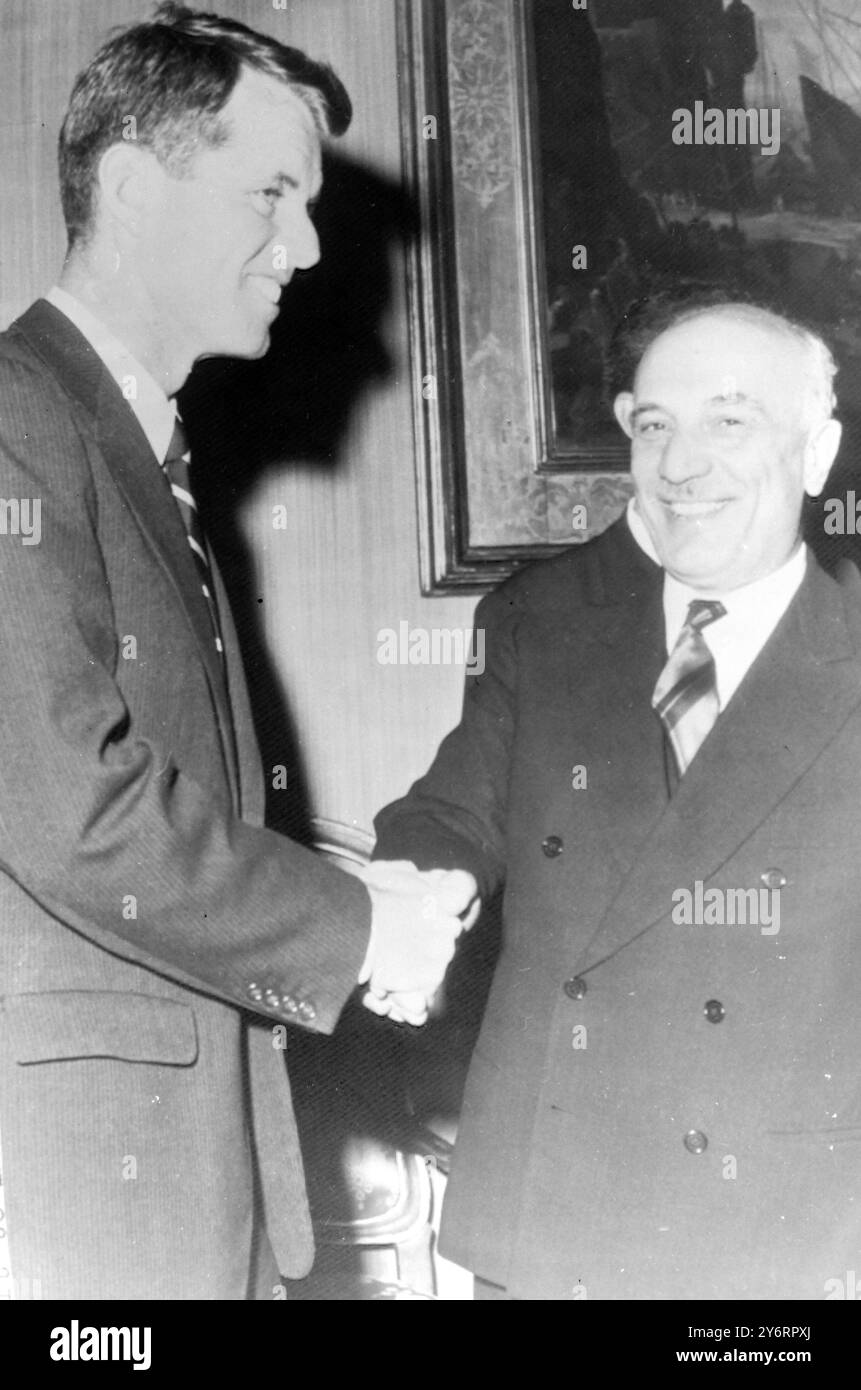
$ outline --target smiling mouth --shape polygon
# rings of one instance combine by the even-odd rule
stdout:
[[[731,499],[690,501],[672,500],[662,500],[662,506],[674,516],[683,519],[698,519],[714,515],[723,509]]]
[[[271,276],[249,275],[248,278],[258,292],[272,305],[278,308],[282,291],[282,284]]]

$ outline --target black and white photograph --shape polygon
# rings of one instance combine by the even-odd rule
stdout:
[[[159,1316],[194,1302],[549,1301],[576,1303],[574,1336],[617,1341],[639,1370],[696,1362],[826,1365],[816,1304],[861,1301],[861,14],[856,0],[210,0],[0,0],[0,1300],[47,1314],[51,1336],[0,1325],[0,1341],[40,1365],[112,1361],[160,1375],[172,1361]],[[293,1336],[286,1305],[267,1334]]]

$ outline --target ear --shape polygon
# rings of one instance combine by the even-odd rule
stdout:
[[[836,419],[832,418],[813,428],[805,446],[804,461],[804,484],[806,493],[812,497],[818,496],[822,491],[838,450],[842,433],[842,426]]]
[[[622,429],[629,438],[633,438],[631,423],[631,417],[634,407],[634,396],[629,392],[623,392],[616,396],[613,406],[614,413],[618,422]]]
[[[123,226],[127,231],[134,231],[145,211],[151,211],[155,192],[154,181],[159,167],[156,159],[149,151],[132,141],[123,141],[110,146],[101,157],[98,168],[98,181],[103,212]]]

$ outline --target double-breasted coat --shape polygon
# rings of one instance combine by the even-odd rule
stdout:
[[[804,583],[673,794],[668,790],[662,729],[649,700],[666,657],[661,570],[635,544],[623,519],[593,543],[522,571],[481,602],[474,623],[485,630],[485,671],[468,677],[462,724],[444,741],[428,774],[378,818],[378,856],[473,870],[485,895],[504,880],[504,943],[468,1079],[442,1228],[442,1251],[522,1299],[822,1298],[861,1263],[861,585],[856,571],[833,580],[810,558]],[[742,889],[749,922],[686,921],[682,903],[737,901]]]

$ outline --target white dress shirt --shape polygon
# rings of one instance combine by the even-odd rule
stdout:
[[[151,375],[95,315],[74,297],[55,285],[44,295],[45,299],[66,316],[88,341],[124,394],[160,464],[164,463],[176,419],[176,407]]]
[[[784,615],[803,580],[807,565],[807,547],[802,542],[782,566],[767,576],[728,592],[706,592],[695,590],[664,571],[663,602],[667,653],[671,652],[685,623],[689,604],[692,600],[705,598],[719,600],[726,610],[725,615],[702,629],[701,634],[714,658],[719,708],[724,709]],[[656,564],[660,562],[644,522],[631,498],[626,515],[629,528],[636,543]]]

